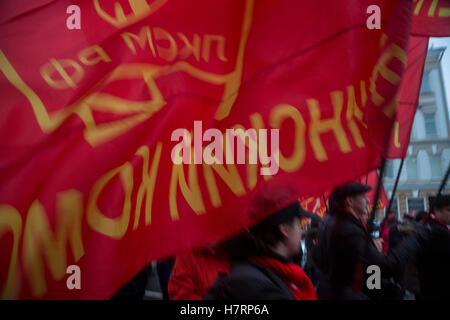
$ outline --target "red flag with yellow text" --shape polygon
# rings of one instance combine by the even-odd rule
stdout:
[[[77,1],[81,14],[80,29],[71,29],[66,1],[3,1],[0,6],[0,96],[2,103],[0,126],[0,292],[1,298],[80,298],[101,299],[110,297],[150,261],[172,255],[181,250],[205,245],[232,235],[246,227],[243,211],[254,191],[267,180],[293,185],[303,195],[316,195],[336,185],[357,178],[379,166],[381,146],[386,144],[385,129],[396,119],[395,100],[405,65],[413,7],[411,1],[371,0],[337,1],[257,0],[189,1],[175,0]],[[218,163],[206,147],[224,140],[226,130],[244,128],[237,136],[247,135],[244,162]],[[379,4],[383,17],[382,29],[366,28],[367,6]],[[79,266],[82,279],[80,289],[68,290],[66,268],[71,265]],[[194,150],[191,164],[172,161],[183,150]],[[250,162],[256,149],[259,162]],[[264,128],[269,133],[265,140],[261,134]],[[267,175],[269,163],[274,166]]]

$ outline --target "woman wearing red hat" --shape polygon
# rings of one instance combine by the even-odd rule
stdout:
[[[299,255],[301,245],[302,231],[300,224],[300,217],[309,215],[301,207],[296,192],[290,188],[282,187],[266,187],[258,192],[252,200],[246,214],[248,225],[253,226],[245,233],[240,235],[230,242],[229,255],[234,262],[228,275],[220,278],[207,294],[206,299],[232,299],[277,300],[281,299],[300,300],[317,300],[316,292],[310,280],[299,265],[292,260]]]

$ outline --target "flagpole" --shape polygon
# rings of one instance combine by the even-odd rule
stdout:
[[[325,196],[323,195],[325,194],[322,194],[322,198],[323,198],[326,209],[327,214],[328,212],[328,207]]]
[[[442,181],[438,191],[437,196],[439,196],[444,189],[447,182],[448,178],[450,174],[450,163],[448,167],[448,168],[443,180]]]
[[[393,189],[392,193],[386,213],[389,214],[393,203],[393,201],[396,191],[401,173],[403,166],[404,162],[404,158],[402,158],[400,166],[398,172]]]

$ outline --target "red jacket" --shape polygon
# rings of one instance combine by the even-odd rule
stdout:
[[[204,248],[182,253],[176,256],[176,261],[171,276],[169,280],[168,289],[170,299],[175,300],[198,300],[203,299],[206,294],[215,281],[220,272],[228,274],[230,269],[230,263],[224,254],[216,250],[208,248]]]
[[[382,249],[382,253],[385,255],[387,255],[389,247],[389,233],[390,227],[388,226],[384,226],[384,227],[381,231],[380,237],[383,239]]]

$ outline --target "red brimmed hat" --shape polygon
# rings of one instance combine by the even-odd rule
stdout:
[[[288,186],[267,184],[258,191],[255,194],[250,202],[246,213],[248,225],[253,226],[264,220],[269,219],[275,224],[279,224],[291,219],[293,215],[300,217],[311,217],[315,215],[306,211],[301,207],[298,194],[295,189]]]

